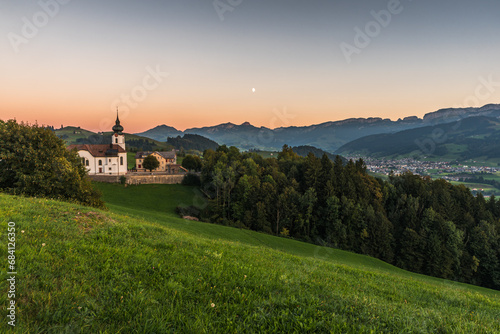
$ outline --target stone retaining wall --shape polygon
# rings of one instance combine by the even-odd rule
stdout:
[[[109,183],[119,183],[120,181],[120,176],[108,175],[89,175],[89,178],[93,181]]]
[[[184,178],[184,174],[177,174],[175,175],[127,175],[127,179],[126,183],[131,185],[144,184],[180,184]]]
[[[183,178],[184,178],[184,174],[177,174],[171,175],[165,174],[141,175],[133,174],[125,175],[126,179],[126,184],[134,185],[141,184],[177,184],[181,183]],[[89,175],[90,179],[94,181],[100,182],[113,183],[119,183],[121,176],[107,175]]]

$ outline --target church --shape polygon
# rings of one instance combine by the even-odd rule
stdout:
[[[76,149],[82,160],[82,164],[86,167],[89,175],[123,175],[127,174],[127,155],[125,143],[125,136],[123,133],[123,128],[120,124],[118,113],[115,124],[112,128],[113,133],[110,139],[110,144],[104,144],[94,145],[90,144],[74,145],[67,146],[69,150]]]

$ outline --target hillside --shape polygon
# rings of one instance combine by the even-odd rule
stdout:
[[[175,149],[179,150],[190,151],[197,151],[202,152],[208,149],[216,150],[219,146],[219,144],[209,139],[199,135],[191,134],[185,134],[184,136],[170,137],[167,140],[167,144],[172,145]]]
[[[309,153],[313,153],[316,157],[320,158],[325,154],[327,155],[329,159],[334,160],[336,156],[335,155],[325,151],[312,146],[300,146],[296,147],[292,147],[293,152],[297,153],[299,156],[306,157]]]
[[[78,144],[109,144],[112,132],[96,133],[77,127],[68,126],[54,131],[56,135],[65,141],[67,145]],[[156,140],[134,134],[125,133],[127,149],[134,151],[143,151],[166,150],[171,150],[172,146]]]
[[[106,212],[54,201],[0,195],[0,218],[3,222],[2,237],[6,238],[6,221],[16,222],[17,302],[17,324],[15,332],[127,333],[132,332],[156,333],[173,332],[351,332],[492,333],[500,331],[500,294],[495,291],[412,274],[367,257],[242,230],[182,220],[174,216],[170,208],[179,203],[191,204],[197,198],[192,189],[175,186],[122,187],[115,185],[101,185],[112,212]],[[7,293],[0,296],[3,306],[7,303]],[[127,205],[136,199],[140,199],[134,208]],[[5,320],[0,326],[4,332],[7,327]],[[149,194],[144,200],[139,194]],[[7,252],[2,248],[4,259]]]
[[[447,160],[455,160],[464,161],[470,159],[486,161],[491,160],[500,160],[500,149],[498,145],[500,141],[500,120],[496,118],[480,116],[469,118],[454,122],[398,132],[394,134],[383,134],[364,137],[351,142],[338,149],[336,153],[346,155],[358,154],[363,156],[392,158],[407,157],[431,158]]]

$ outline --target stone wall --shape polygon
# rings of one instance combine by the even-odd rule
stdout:
[[[183,178],[184,178],[184,174],[176,174],[174,175],[127,175],[127,179],[126,183],[131,185],[144,184],[177,184],[181,183]]]
[[[119,183],[120,181],[120,176],[112,175],[89,175],[89,178],[93,181],[109,183]]]
[[[177,184],[181,183],[183,178],[184,178],[184,174],[152,174],[148,173],[147,175],[142,174],[131,174],[125,175],[126,179],[126,184],[136,185],[139,184]],[[100,182],[113,183],[119,183],[121,176],[103,175],[89,175],[90,179],[94,181]]]

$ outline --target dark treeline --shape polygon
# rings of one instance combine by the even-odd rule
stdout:
[[[202,152],[207,149],[215,150],[220,145],[214,141],[202,136],[194,134],[184,134],[183,138],[182,136],[173,137],[168,137],[167,144],[171,145],[176,149],[181,150],[181,148],[186,151],[195,150]]]
[[[345,162],[338,156],[333,163],[326,155],[319,159],[312,154],[302,158],[285,145],[277,158],[265,159],[254,153],[242,153],[235,147],[220,146],[216,151],[205,150],[201,177],[202,189],[210,199],[207,208],[201,213],[204,220],[279,235],[369,255],[414,272],[483,286],[500,290],[500,249],[499,232],[500,202],[493,197],[487,200],[480,194],[475,198],[465,186],[454,186],[443,180],[433,180],[408,173],[400,176],[391,176],[387,182],[368,175],[362,160]]]

